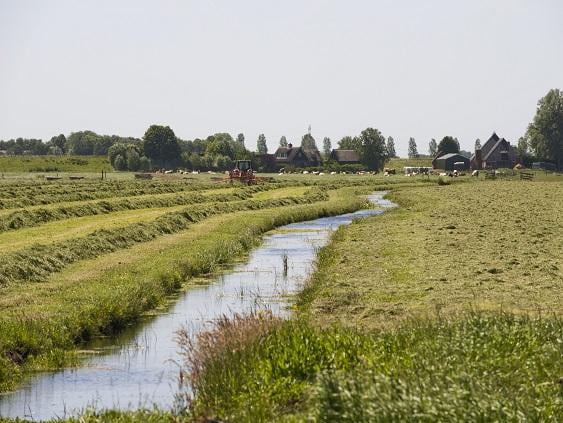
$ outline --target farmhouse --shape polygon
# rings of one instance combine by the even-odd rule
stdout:
[[[460,154],[456,153],[447,153],[449,154],[442,155],[433,160],[433,165],[435,169],[439,169],[447,171],[460,170],[468,170],[470,166],[470,159]]]
[[[276,165],[281,167],[289,165],[300,168],[300,167],[319,166],[322,160],[318,150],[306,150],[301,147],[293,147],[291,143],[286,147],[279,147],[276,151],[275,155]]]
[[[512,168],[521,161],[520,160],[516,147],[510,145],[510,142],[503,138],[501,138],[494,132],[481,148],[476,150],[474,155],[471,158],[471,169],[487,169],[508,168]]]
[[[343,165],[348,164],[360,164],[360,157],[357,151],[353,150],[338,149],[334,149],[331,153],[330,158],[338,163]]]

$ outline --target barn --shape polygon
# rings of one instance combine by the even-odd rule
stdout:
[[[434,168],[449,171],[453,171],[454,169],[461,170],[468,170],[470,166],[470,159],[460,154],[456,153],[449,153],[439,157],[434,160]]]
[[[334,149],[331,153],[330,158],[338,163],[343,165],[346,164],[360,164],[360,157],[357,151],[353,150],[339,149]]]

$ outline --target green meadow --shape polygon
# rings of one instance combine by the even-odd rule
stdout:
[[[205,174],[198,178],[143,181],[94,179],[49,181],[16,177],[3,180],[0,208],[0,391],[15,389],[36,371],[80,365],[79,349],[95,337],[113,335],[169,302],[170,295],[211,278],[224,265],[238,260],[260,243],[261,235],[284,224],[353,211],[366,206],[365,194],[383,189],[398,206],[379,216],[362,219],[335,232],[329,245],[320,251],[315,272],[295,299],[292,318],[286,321],[263,313],[221,321],[194,344],[180,334],[182,358],[194,395],[187,395],[188,408],[178,414],[163,410],[86,412],[74,422],[123,421],[351,421],[557,421],[563,413],[563,324],[562,313],[563,269],[563,177],[538,173],[532,181],[519,180],[517,173],[492,180],[471,177],[449,178],[395,175],[283,175],[266,184],[249,187],[225,185]]]

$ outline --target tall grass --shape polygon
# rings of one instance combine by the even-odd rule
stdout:
[[[469,313],[431,321],[412,321],[393,332],[375,332],[365,333],[334,327],[326,329],[316,328],[301,320],[281,322],[260,316],[238,317],[232,322],[220,321],[212,332],[198,336],[203,342],[191,346],[184,333],[180,338],[186,348],[186,367],[197,370],[191,380],[195,395],[190,406],[195,417],[210,417],[230,421],[272,421],[291,414],[299,419],[326,422],[419,421],[557,421],[563,414],[563,391],[560,378],[563,373],[563,320],[557,318],[535,319],[498,313]]]

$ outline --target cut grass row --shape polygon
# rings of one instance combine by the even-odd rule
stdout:
[[[151,221],[167,213],[178,211],[186,206],[176,206],[174,207],[153,208],[134,210],[130,210],[101,215],[87,216],[51,222],[38,226],[20,229],[16,231],[9,231],[0,233],[0,256],[9,253],[29,247],[35,244],[50,244],[86,235],[100,229],[108,230],[112,230],[135,223]]]
[[[281,207],[296,204],[308,204],[325,200],[327,195],[318,191],[309,195],[267,200],[249,200],[213,203],[202,205],[195,205],[178,211],[167,213],[150,222],[141,222],[111,230],[104,229],[93,232],[85,236],[48,244],[37,244],[25,249],[4,255],[0,257],[0,286],[11,283],[43,281],[51,273],[59,271],[71,263],[129,247],[137,243],[149,241],[159,236],[178,232],[185,229],[192,224],[214,215],[224,213],[230,213],[242,210],[257,210],[270,207]]]
[[[354,190],[345,189],[333,194],[325,201],[313,201],[312,197],[297,199],[278,199],[246,202],[247,207],[224,207],[223,213],[190,225],[189,230],[170,235],[104,256],[104,262],[114,264],[101,271],[97,259],[77,263],[63,272],[53,275],[41,284],[10,285],[2,289],[0,329],[0,388],[5,389],[17,382],[23,371],[39,367],[64,365],[69,358],[64,352],[99,334],[113,333],[138,318],[143,311],[152,309],[163,302],[167,295],[177,290],[188,277],[210,272],[219,264],[228,262],[239,256],[259,242],[262,233],[282,224],[328,215],[344,213],[360,208],[365,202],[357,197]],[[315,199],[327,198],[327,194],[316,194]]]
[[[135,223],[151,221],[167,213],[180,211],[185,206],[174,206],[176,207],[153,208],[115,212],[109,214],[79,217],[47,223],[38,226],[0,233],[0,256],[29,247],[35,244],[50,244],[87,235],[99,229],[112,230]],[[304,195],[310,187],[295,187],[293,188],[284,188],[258,192],[253,194],[253,198],[262,200],[283,197]],[[217,189],[211,192],[217,195]],[[225,188],[230,191],[236,188]],[[250,194],[256,191],[252,188]]]
[[[10,190],[4,189],[0,199],[0,209],[10,209],[41,205],[46,205],[67,202],[73,202],[120,197],[132,197],[148,195],[212,190],[221,191],[227,186],[216,184],[197,184],[181,182],[133,182],[97,181],[78,185],[65,184],[48,189],[52,187],[43,185],[41,190],[36,186],[32,186],[27,190],[21,187],[14,187]]]
[[[118,211],[140,209],[152,207],[170,207],[180,205],[194,204],[202,202],[225,201],[232,201],[237,198],[249,198],[250,194],[265,191],[287,187],[290,191],[293,186],[316,186],[324,190],[330,190],[348,186],[373,186],[373,181],[367,180],[359,181],[349,180],[305,182],[298,181],[273,184],[268,184],[242,188],[230,193],[223,191],[230,189],[224,187],[216,194],[213,189],[209,193],[205,192],[153,195],[81,202],[71,202],[46,206],[32,207],[24,209],[0,211],[0,232],[35,226],[54,221],[91,215],[106,214]],[[382,188],[392,185],[399,185],[404,186],[417,185],[421,182],[407,182],[402,179],[395,182],[384,181],[380,184]]]
[[[214,191],[198,193],[184,193],[153,195],[73,203],[58,205],[35,207],[2,213],[2,219],[0,223],[0,232],[8,231],[37,226],[49,222],[79,217],[96,215],[109,214],[121,211],[154,208],[172,207],[182,205],[221,202],[227,202],[251,198],[256,189],[243,188],[235,191],[215,194]]]

